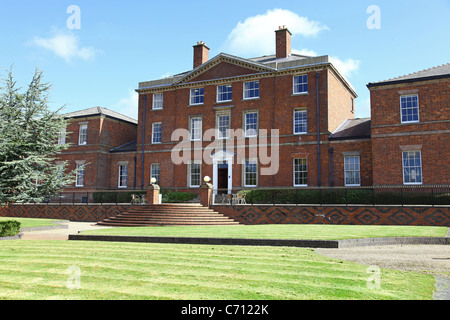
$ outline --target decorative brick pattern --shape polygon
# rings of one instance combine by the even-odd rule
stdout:
[[[314,224],[359,225],[404,225],[427,226],[443,226],[450,227],[450,208],[443,207],[439,208],[425,207],[343,207],[321,206],[314,207],[298,206],[262,206],[258,205],[250,206],[246,206],[238,205],[234,206],[224,205],[213,205],[213,209],[243,224],[251,225],[262,224]]]
[[[56,219],[60,219],[81,222],[97,222],[109,217],[115,216],[127,210],[131,205],[53,205],[10,205],[8,209],[0,210],[0,216],[18,217],[25,218],[35,218]]]

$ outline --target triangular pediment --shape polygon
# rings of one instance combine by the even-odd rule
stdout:
[[[222,53],[193,70],[177,81],[175,84],[182,84],[186,83],[207,81],[220,79],[231,78],[262,73],[273,72],[274,69],[263,65],[259,63],[255,63],[249,60],[244,59],[228,55]]]

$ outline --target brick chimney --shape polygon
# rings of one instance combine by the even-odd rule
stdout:
[[[194,69],[199,66],[208,61],[209,57],[209,50],[210,50],[202,40],[201,42],[197,42],[197,45],[194,45],[194,50],[193,67]]]
[[[279,26],[279,29],[275,31],[276,33],[276,57],[277,59],[282,58],[286,58],[290,56],[291,54],[291,35],[292,35],[288,29],[284,26]]]

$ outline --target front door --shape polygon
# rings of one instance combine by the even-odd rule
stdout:
[[[217,184],[218,182],[218,189],[228,189],[228,164],[226,163],[222,163],[218,165],[218,179]],[[218,192],[222,193],[226,190],[221,190]]]

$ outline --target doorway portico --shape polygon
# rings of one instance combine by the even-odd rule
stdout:
[[[211,155],[212,160],[213,164],[213,181],[214,195],[217,195],[219,189],[227,189],[227,193],[230,194],[232,193],[232,173],[234,153],[226,150],[221,150]]]

